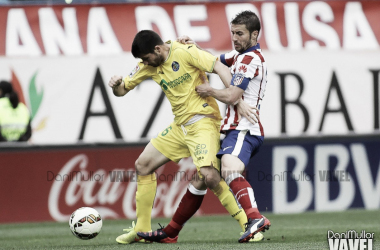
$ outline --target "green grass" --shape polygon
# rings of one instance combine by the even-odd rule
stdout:
[[[237,244],[240,228],[235,220],[227,216],[210,216],[196,217],[187,222],[181,233],[177,244],[145,244],[137,243],[129,245],[119,245],[115,242],[115,238],[122,233],[122,229],[131,226],[131,220],[105,220],[100,234],[94,239],[85,241],[75,238],[71,233],[67,223],[58,223],[54,222],[36,223],[0,224],[0,249],[89,249],[179,249],[183,250],[190,249],[202,250],[207,249],[291,249],[328,249],[327,236],[327,231],[342,232],[353,229],[360,233],[362,229],[375,234],[373,249],[380,249],[380,210],[371,211],[361,210],[350,210],[345,212],[323,213],[316,213],[310,212],[294,215],[265,214],[271,221],[272,225],[270,230],[264,233],[265,240],[258,243]],[[171,220],[160,218],[153,220],[152,225],[155,230],[158,223],[166,224]]]

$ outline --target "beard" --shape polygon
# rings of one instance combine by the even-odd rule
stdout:
[[[244,47],[240,45],[242,44],[237,44],[235,45],[234,46],[236,51],[238,51],[240,53],[244,52],[246,50],[243,48]]]
[[[242,53],[252,46],[252,43],[248,42],[250,43],[246,43],[245,46],[239,43],[240,44],[234,44],[235,50],[239,52],[240,53]]]
[[[251,35],[250,33],[249,39],[241,42],[243,42],[243,44],[241,43],[237,43],[235,44],[234,42],[234,47],[237,52],[242,53],[251,47],[252,47],[252,44]]]

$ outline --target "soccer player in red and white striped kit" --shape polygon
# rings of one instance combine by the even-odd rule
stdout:
[[[239,122],[235,104],[241,99],[260,110],[261,102],[264,96],[267,80],[267,65],[257,40],[261,27],[259,19],[256,14],[250,11],[243,11],[234,18],[231,23],[231,32],[235,50],[225,54],[220,55],[220,61],[229,67],[233,76],[230,86],[222,90],[214,89],[207,83],[201,85],[196,88],[201,97],[212,96],[222,102],[228,104],[226,115],[222,122],[221,131],[226,133],[226,136],[222,143],[221,148],[217,155],[221,158],[221,169],[222,175],[226,182],[234,193],[236,198],[246,213],[248,218],[248,222],[245,233],[240,237],[239,242],[243,242],[248,241],[255,233],[269,228],[270,224],[269,220],[262,216],[258,210],[253,190],[250,184],[241,174],[264,141],[264,131],[260,120],[254,125],[243,116]]]
[[[231,84],[224,89],[215,89],[210,86],[208,82],[196,87],[196,90],[201,97],[211,96],[228,105],[226,115],[222,121],[221,130],[226,136],[223,141],[220,150],[217,155],[221,160],[221,172],[223,177],[247,215],[248,221],[245,232],[239,237],[239,242],[247,242],[259,232],[269,228],[271,222],[259,212],[252,187],[248,181],[242,175],[250,160],[258,151],[264,140],[264,129],[259,119],[257,123],[252,123],[245,117],[238,115],[236,104],[241,100],[243,100],[259,112],[262,99],[263,99],[267,81],[267,65],[257,40],[261,27],[260,21],[256,14],[250,11],[243,11],[235,16],[231,23],[232,40],[234,45],[235,50],[219,56],[219,60],[224,64],[229,67],[233,76]],[[165,237],[172,237],[178,234],[183,225],[176,229],[171,226],[178,224],[178,221],[184,222],[188,220],[195,212],[188,213],[182,210],[192,206],[197,195],[192,195],[193,199],[183,199],[172,220],[167,227],[159,230],[165,232]],[[176,39],[181,42],[190,44],[195,43],[187,36],[183,36]],[[142,235],[145,239],[157,241],[155,237],[149,237]],[[201,197],[199,197],[200,202],[196,207],[200,208]],[[158,235],[154,233],[150,235]]]

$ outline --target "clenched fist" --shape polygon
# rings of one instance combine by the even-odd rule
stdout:
[[[113,76],[110,80],[108,84],[111,88],[114,88],[120,85],[123,81],[123,77],[121,76]]]

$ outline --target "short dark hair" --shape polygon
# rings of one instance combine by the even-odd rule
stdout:
[[[1,98],[5,96],[7,96],[9,99],[14,109],[18,106],[19,100],[18,94],[15,92],[12,86],[12,83],[7,81],[3,81],[5,80],[1,81],[0,82],[0,89],[2,90],[2,94],[0,97]]]
[[[242,24],[244,24],[249,32],[251,33],[256,30],[260,33],[261,26],[260,21],[258,17],[254,12],[246,10],[247,11],[243,11],[237,14],[233,20],[232,19],[231,24],[237,25]]]
[[[132,55],[136,58],[141,58],[142,55],[147,55],[145,54],[153,53],[156,45],[160,45],[164,44],[160,36],[155,32],[151,30],[143,30],[139,32],[138,32],[135,37],[132,44]]]
[[[11,83],[8,81],[3,80],[1,81],[0,82],[0,89],[2,90],[3,94],[3,95],[8,94],[12,92],[13,92],[13,88]]]

